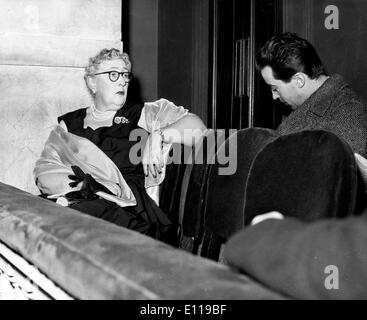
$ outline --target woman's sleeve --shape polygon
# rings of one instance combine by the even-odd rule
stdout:
[[[160,99],[153,102],[148,102],[144,103],[144,104],[138,124],[138,126],[150,132],[154,131],[158,129],[163,128],[179,120],[188,114],[188,110],[181,106],[177,106],[173,103],[166,99]]]

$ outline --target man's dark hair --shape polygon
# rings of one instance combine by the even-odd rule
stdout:
[[[274,78],[285,82],[289,82],[294,74],[298,72],[302,72],[308,75],[311,79],[315,79],[322,75],[328,75],[314,47],[306,40],[301,38],[296,33],[285,32],[274,36],[266,42],[264,46],[259,50],[256,56],[256,68],[261,71],[264,67],[268,66],[272,68]]]

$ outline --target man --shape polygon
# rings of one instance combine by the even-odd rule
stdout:
[[[340,219],[323,219],[310,223],[291,217],[284,217],[282,213],[274,211],[256,216],[252,221],[252,225],[235,234],[226,244],[224,255],[228,263],[257,279],[266,285],[291,297],[305,299],[367,299],[367,209],[361,215]],[[367,125],[366,120],[367,107],[363,100],[352,91],[339,75],[328,76],[315,50],[309,42],[291,33],[284,33],[273,37],[260,49],[257,58],[257,66],[266,82],[271,88],[274,99],[279,99],[293,108],[291,115],[283,121],[277,130],[282,134],[288,134],[303,130],[321,129],[330,131],[342,138],[351,146],[352,150],[366,158]]]
[[[345,82],[341,76],[336,74],[329,76],[326,71],[314,47],[307,41],[292,33],[284,33],[273,36],[259,51],[256,58],[257,68],[261,73],[264,80],[271,88],[273,99],[278,99],[289,106],[294,110],[280,125],[277,130],[281,135],[309,129],[320,129],[330,131],[342,138],[350,145],[353,151],[367,158],[367,105]]]

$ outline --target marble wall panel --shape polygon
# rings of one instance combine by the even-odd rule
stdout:
[[[119,40],[100,40],[73,38],[58,36],[53,36],[14,34],[0,35],[0,64],[6,65],[47,66],[78,67],[84,67],[88,62],[89,57],[96,55],[102,48],[113,48],[122,49],[122,42]]]
[[[90,104],[91,100],[85,86],[82,69],[75,68],[31,67],[18,67],[0,66],[0,90],[2,98],[0,104],[1,111],[0,122],[0,181],[10,184],[24,190],[37,194],[39,190],[34,186],[33,173],[34,164],[41,152],[52,127],[57,124],[57,117],[65,113]]]
[[[55,35],[69,37],[76,37],[86,39],[116,40],[121,38],[121,0],[15,0],[0,0],[0,33],[14,33],[48,35]]]
[[[33,172],[34,165],[41,152],[52,126],[57,124],[57,116],[92,103],[85,86],[83,76],[83,68],[88,62],[88,58],[93,56],[105,47],[113,47],[122,48],[121,35],[121,20],[122,0],[0,0],[0,164],[0,181],[35,194],[40,194],[34,184]]]
[[[61,0],[0,0],[0,64],[52,65],[65,66],[83,66],[91,54],[98,53],[98,49],[111,46],[121,49],[121,0],[71,0],[67,1]]]

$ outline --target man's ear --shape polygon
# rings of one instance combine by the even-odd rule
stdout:
[[[296,87],[301,88],[306,84],[307,76],[302,72],[297,72],[297,73],[293,75],[292,79],[295,83]]]
[[[94,93],[96,92],[96,82],[95,78],[91,76],[87,76],[86,81],[89,89]]]

